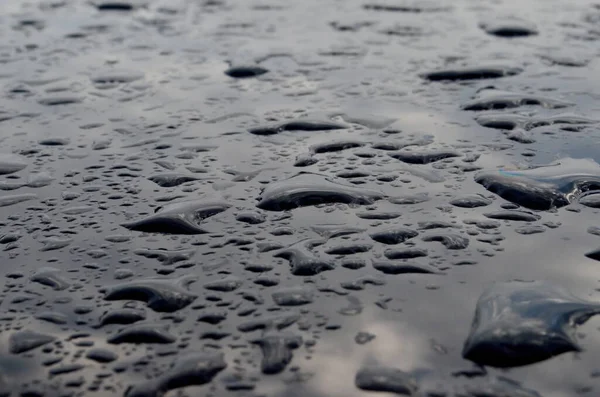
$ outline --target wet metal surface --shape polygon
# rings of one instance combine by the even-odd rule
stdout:
[[[308,1],[153,0],[4,0],[0,9],[0,280],[0,396],[360,396],[386,392],[412,396],[595,396],[600,392],[599,333],[600,188],[599,77],[600,6],[589,0],[481,1],[343,0]]]

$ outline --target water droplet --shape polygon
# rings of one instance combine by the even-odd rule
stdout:
[[[116,344],[128,343],[137,344],[167,344],[175,342],[176,339],[173,335],[169,334],[165,325],[153,324],[135,324],[125,328],[107,339],[107,343]]]
[[[207,232],[200,227],[200,222],[205,219],[225,211],[230,208],[229,204],[221,202],[201,201],[190,201],[168,204],[163,207],[158,209],[156,213],[138,221],[122,224],[126,228],[132,230],[153,233],[176,234],[202,234]]]
[[[441,242],[447,249],[453,250],[457,250],[466,249],[469,244],[469,239],[460,235],[451,233],[438,233],[436,234],[430,234],[422,237],[422,240],[426,242],[433,241]]]
[[[483,214],[487,217],[491,219],[507,220],[511,221],[532,222],[536,221],[541,219],[541,216],[536,214],[524,211],[514,210],[502,210]]]
[[[204,284],[204,288],[208,290],[214,291],[225,292],[231,292],[239,288],[242,284],[242,280],[234,276],[230,276],[223,279],[214,281]]]
[[[457,207],[466,208],[473,208],[487,206],[491,204],[492,200],[477,194],[467,195],[455,198],[450,201],[450,204]]]
[[[183,261],[188,261],[198,252],[194,249],[168,250],[161,250],[138,249],[134,251],[135,254],[143,257],[152,259],[156,259],[162,263],[160,264],[167,266]]]
[[[117,324],[126,325],[141,321],[146,319],[146,314],[144,310],[138,309],[125,308],[121,309],[117,309],[106,312],[100,319],[100,326],[103,326],[111,324]]]
[[[289,261],[292,275],[303,276],[315,275],[322,272],[331,270],[335,268],[335,264],[331,260],[323,258],[310,250],[314,247],[323,244],[323,240],[310,239],[306,240],[302,240],[289,247],[281,249],[274,253],[275,257],[283,258]]]
[[[305,119],[298,119],[300,120],[289,121],[271,125],[256,127],[247,130],[252,134],[257,135],[274,135],[284,131],[328,131],[348,128],[345,125],[329,121]]]
[[[572,105],[572,103],[567,102],[551,98],[535,95],[496,90],[497,89],[485,89],[478,92],[476,96],[472,101],[466,103],[462,106],[462,110],[475,111],[515,108],[523,106],[535,105],[550,109],[564,108]]]
[[[488,66],[472,66],[449,69],[443,69],[427,73],[423,75],[424,78],[431,81],[455,81],[481,79],[490,79],[518,75],[524,70],[520,67],[505,65],[490,65]]]
[[[399,244],[404,242],[415,237],[419,234],[418,232],[410,229],[394,227],[395,228],[389,228],[373,232],[369,236],[375,241],[383,244],[392,245]]]
[[[280,306],[296,306],[308,304],[313,302],[314,296],[314,291],[307,287],[292,287],[288,288],[281,289],[273,293],[272,296],[274,302]]]
[[[585,191],[600,189],[600,165],[590,160],[577,160],[568,158],[551,165],[527,170],[515,171],[502,170],[494,172],[484,172],[476,176],[475,180],[492,192],[507,200],[530,209],[545,210],[557,207],[562,207],[569,204],[573,198]]]
[[[50,287],[56,291],[66,290],[70,285],[61,275],[61,271],[58,269],[50,267],[43,267],[38,270],[35,274],[30,277],[31,281]]]
[[[453,151],[439,150],[434,151],[401,151],[388,154],[391,157],[406,163],[413,164],[427,164],[435,162],[449,158],[458,157],[462,156],[457,152]]]
[[[26,194],[0,196],[0,207],[10,206],[13,205],[18,204],[23,202],[37,199],[39,197],[35,194],[31,193],[24,193]]]
[[[191,353],[182,357],[178,357],[169,370],[160,376],[153,379],[129,388],[125,394],[125,397],[159,397],[171,390],[189,386],[202,385],[211,382],[213,378],[227,366],[222,353],[217,353],[212,355],[208,355],[204,353]]]
[[[302,337],[297,335],[287,334],[268,333],[260,338],[252,341],[252,343],[259,345],[263,354],[263,358],[261,362],[261,369],[264,374],[276,374],[282,372],[292,359],[292,350],[296,349],[302,345]]]
[[[354,339],[357,344],[363,345],[368,343],[376,338],[376,335],[373,334],[368,332],[362,332],[362,331],[357,333]]]
[[[390,274],[394,275],[401,274],[432,274],[439,273],[437,269],[431,266],[426,265],[422,264],[412,261],[406,261],[373,261],[373,267],[377,270],[385,274]]]
[[[173,187],[178,186],[184,183],[198,180],[201,179],[192,175],[188,175],[176,173],[169,173],[167,174],[160,174],[154,175],[148,178],[151,181],[162,187]]]
[[[135,300],[147,302],[148,307],[158,312],[173,312],[181,309],[187,306],[195,300],[197,296],[184,289],[198,278],[192,275],[188,275],[173,279],[143,279],[113,286],[106,289],[104,299],[109,301],[118,300]]]
[[[399,259],[410,259],[427,256],[428,254],[427,250],[419,248],[397,248],[395,249],[386,249],[384,252],[385,257],[392,260]]]
[[[594,208],[600,208],[600,195],[598,194],[590,194],[579,199],[579,203],[587,207]]]
[[[488,21],[480,24],[481,28],[491,35],[502,37],[509,37],[509,38],[530,36],[538,33],[534,24],[518,18],[499,18],[494,20]]]
[[[13,354],[18,354],[26,352],[54,341],[57,339],[53,336],[44,334],[29,330],[23,330],[12,334],[9,339],[9,351]]]
[[[256,77],[268,73],[268,70],[264,68],[257,65],[236,65],[238,66],[233,66],[226,70],[224,73],[229,76],[235,78],[247,78]]]
[[[355,383],[358,388],[366,391],[389,392],[401,395],[406,395],[411,396],[417,389],[417,385],[416,381],[411,374],[402,371],[398,369],[379,366],[368,366],[360,369],[355,376]]]
[[[572,336],[573,327],[582,324],[593,315],[600,313],[600,305],[584,301],[573,296],[563,289],[543,282],[511,282],[494,285],[484,292],[478,302],[471,332],[464,346],[463,356],[479,364],[497,367],[510,367],[526,365],[544,360],[566,352],[581,350]]]

